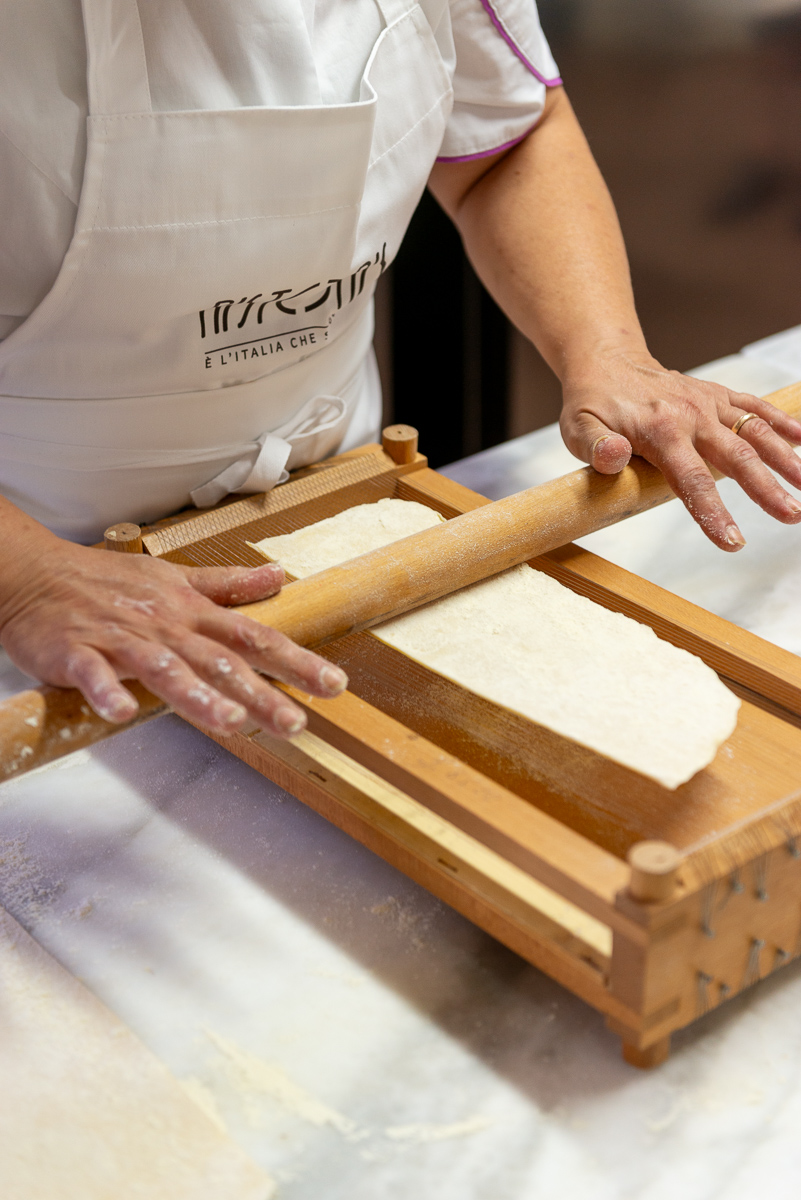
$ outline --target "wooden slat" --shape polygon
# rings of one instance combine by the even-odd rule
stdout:
[[[719,855],[715,871],[701,888],[666,906],[637,906],[622,893],[617,903],[648,928],[647,943],[638,945],[616,933],[609,987],[620,1001],[641,1014],[635,1022],[609,1022],[626,1040],[643,1047],[683,1026],[797,958],[801,950],[801,860],[796,843],[778,840],[772,849],[765,850],[765,820],[758,825],[749,860],[737,865],[725,853],[725,842],[713,843]]]
[[[602,475],[587,467],[456,516],[451,520],[414,533],[391,545],[372,549],[368,554],[326,568],[310,579],[298,580],[274,598],[242,607],[246,614],[287,634],[305,646],[315,647],[374,625],[503,571],[568,542],[674,498],[672,491],[659,470],[637,456],[615,476]]]
[[[353,635],[324,649],[322,653],[349,673],[351,691],[387,715],[621,859],[635,841],[654,838],[685,848],[702,844],[710,837],[723,838],[729,829],[736,838],[744,824],[759,819],[761,812],[778,805],[793,805],[801,787],[801,730],[745,702],[734,732],[710,765],[674,792],[528,719],[474,693],[387,645],[371,632]],[[726,853],[740,853],[730,846]]]
[[[594,964],[600,973],[608,969],[612,948],[612,930],[486,846],[388,782],[317,735],[307,731],[293,740],[292,749],[281,745],[278,752],[286,760],[295,751],[299,751],[324,771],[329,779],[336,779],[356,789],[363,798],[369,797],[382,815],[383,828],[399,833],[407,825],[422,854],[448,877],[459,877],[464,884],[496,906],[500,905],[520,923],[530,930],[557,942],[584,962]],[[257,732],[250,740],[268,749],[274,748],[275,740]]]
[[[435,508],[445,516],[449,518],[463,512],[471,511],[491,503],[488,499],[429,468],[424,468],[398,482],[396,493],[398,498],[420,502]]]
[[[343,752],[499,854],[603,923],[624,929],[634,939],[642,936],[641,929],[614,906],[617,892],[628,884],[629,870],[626,864],[481,773],[350,692],[331,700],[319,701],[291,688],[285,688],[309,713],[309,729]]]
[[[748,690],[751,701],[763,697],[778,709],[777,715],[791,714],[801,717],[801,658],[572,543],[531,560],[531,565],[552,576],[565,586],[607,608],[649,625],[660,637],[698,656],[720,675]],[[397,494],[434,506],[446,516],[480,507],[490,502],[483,497],[428,468],[403,481]]]
[[[662,588],[575,545],[568,545],[531,561],[534,565],[573,590],[606,607],[649,625],[661,638],[698,656],[722,676],[738,683],[755,695],[762,696],[796,716],[801,716],[801,658]]]
[[[217,548],[219,564],[230,559],[225,549],[247,550],[246,541],[260,539],[276,528],[276,522],[294,510],[299,523],[291,523],[287,531],[307,522],[311,505],[320,514],[310,518],[316,521],[361,501],[351,499],[350,489],[362,484],[368,498],[378,498],[383,494],[391,494],[398,476],[424,467],[427,460],[420,454],[409,464],[396,464],[376,445],[295,473],[287,483],[267,493],[253,496],[189,516],[175,524],[146,531],[143,538],[146,549],[154,556],[167,557],[179,551],[195,551],[202,546],[207,546],[210,554]],[[373,497],[369,485],[382,480],[391,481]]]
[[[602,923],[592,920],[484,845],[314,734],[307,732],[287,743],[257,733],[216,739],[219,744],[287,790],[445,902],[598,1009],[629,1025],[636,1024],[637,1014],[611,994],[607,986],[609,931]]]

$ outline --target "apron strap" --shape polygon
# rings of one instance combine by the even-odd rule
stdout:
[[[82,0],[83,15],[87,48],[87,74],[90,116],[122,115],[152,112],[152,107],[142,31],[137,0]]]
[[[310,464],[324,457],[341,441],[353,410],[341,397],[321,395],[311,399],[286,423],[273,432],[262,434],[246,455],[237,459],[211,480],[190,492],[192,502],[199,508],[211,507],[230,493],[246,493],[265,492],[288,479],[288,472],[296,467]]]

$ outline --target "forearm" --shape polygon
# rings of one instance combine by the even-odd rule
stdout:
[[[481,164],[439,164],[431,175],[430,187],[459,229],[470,258],[482,280],[509,317],[538,348],[560,378],[590,369],[599,352],[620,350],[650,360],[636,314],[626,254],[614,206],[564,91],[557,89],[549,94],[546,112],[532,134],[480,174]]]
[[[0,496],[0,577],[0,630],[15,609],[15,599],[19,593],[21,581],[29,563],[39,561],[60,545],[60,539],[45,527],[4,497]]]
[[[801,464],[786,442],[801,442],[801,425],[763,400],[666,370],[648,352],[635,309],[626,254],[614,207],[565,94],[560,90],[550,93],[544,115],[533,131],[515,149],[493,158],[461,164],[437,164],[430,180],[431,189],[458,227],[478,273],[505,312],[538,347],[563,384],[562,433],[571,452],[605,473],[619,472],[634,451],[659,467],[708,537],[725,550],[739,549],[745,541],[717,492],[707,464],[736,479],[748,494],[781,522],[801,521],[801,503],[781,486],[768,467],[801,488]]]

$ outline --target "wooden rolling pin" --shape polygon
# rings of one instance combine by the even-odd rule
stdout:
[[[238,608],[245,615],[279,630],[303,646],[314,647],[391,618],[633,515],[660,505],[674,496],[660,471],[636,457],[619,475],[607,476],[585,468],[479,508],[336,567],[287,585],[277,597]],[[125,726],[112,725],[95,715],[78,691],[46,687],[22,693],[0,705],[0,779],[10,778],[166,711],[166,705],[137,683],[130,685],[140,704],[139,716]],[[801,416],[801,387],[800,383],[772,395],[771,402],[794,416]]]

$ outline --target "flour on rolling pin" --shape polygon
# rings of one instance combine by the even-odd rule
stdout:
[[[372,631],[385,642],[459,684],[674,790],[710,762],[735,728],[740,701],[698,657],[657,638],[651,628],[579,596],[545,574],[523,565],[387,622]],[[263,540],[253,546],[299,579],[439,523],[441,516],[417,502],[385,499],[359,506],[291,534]]]

